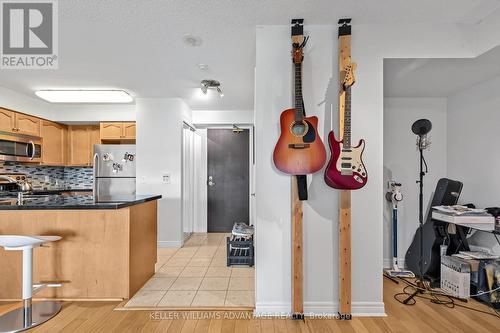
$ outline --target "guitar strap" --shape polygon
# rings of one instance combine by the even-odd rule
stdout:
[[[296,177],[299,200],[302,201],[306,201],[308,198],[307,179],[307,175],[297,175]],[[302,108],[304,117],[306,116],[305,107],[303,97],[302,99]]]

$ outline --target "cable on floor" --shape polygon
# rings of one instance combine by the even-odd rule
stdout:
[[[443,305],[449,308],[461,307],[462,308],[482,313],[496,317],[500,318],[500,313],[496,308],[492,307],[493,312],[489,311],[486,311],[463,305],[457,303],[454,298],[441,292],[434,290],[428,286],[426,286],[425,281],[423,282],[424,288],[420,287],[404,278],[399,277],[399,280],[403,281],[407,285],[403,288],[402,292],[394,294],[393,296],[395,300],[404,305],[416,305],[416,297],[428,300],[432,303],[439,305]],[[428,293],[431,297],[425,296],[422,294],[415,294],[413,299],[407,303],[402,302],[417,291],[417,290]],[[484,294],[488,293],[493,292],[499,289],[499,288],[488,292],[484,292]]]

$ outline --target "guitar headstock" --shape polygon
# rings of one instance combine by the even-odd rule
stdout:
[[[302,63],[303,59],[303,49],[305,46],[309,37],[305,37],[303,33],[303,19],[292,19],[291,23],[292,25],[291,29],[292,43],[293,48],[292,55],[293,61],[296,65]]]
[[[341,89],[344,90],[352,86],[355,82],[355,71],[357,66],[356,63],[351,63],[345,67],[341,72]]]

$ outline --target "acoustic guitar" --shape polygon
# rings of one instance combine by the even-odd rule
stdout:
[[[273,158],[275,166],[281,171],[287,174],[294,175],[303,175],[315,173],[321,169],[326,161],[326,153],[324,145],[317,132],[318,118],[314,116],[309,117],[305,117],[304,113],[302,91],[302,73],[303,49],[308,40],[303,35],[301,26],[292,28],[292,38],[293,48],[292,55],[295,71],[295,108],[283,111],[280,118],[280,123],[281,133],[278,141],[274,149]]]
[[[344,190],[354,190],[362,188],[367,183],[368,177],[367,172],[362,159],[362,155],[365,147],[365,142],[362,138],[356,147],[351,146],[351,88],[354,83],[354,73],[356,65],[352,63],[341,72],[343,76],[340,93],[345,93],[344,120],[344,133],[343,138],[339,141],[336,140],[333,131],[329,132],[328,140],[331,152],[331,157],[324,175],[325,182],[332,188]]]

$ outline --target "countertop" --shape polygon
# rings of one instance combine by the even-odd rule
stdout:
[[[162,195],[137,195],[133,197],[125,199],[115,198],[110,197],[103,201],[95,203],[93,195],[45,195],[43,196],[31,196],[23,200],[22,204],[17,204],[17,199],[11,198],[0,198],[0,210],[39,210],[82,209],[119,209],[151,201],[160,199]]]

